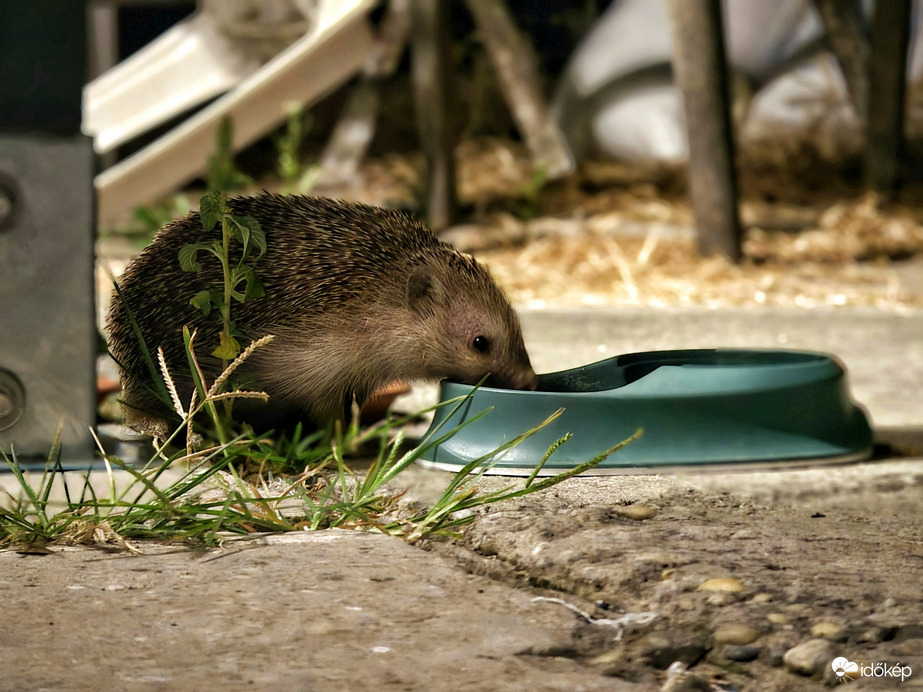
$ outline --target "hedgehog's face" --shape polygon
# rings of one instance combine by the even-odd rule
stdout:
[[[510,309],[510,321],[498,322],[491,318],[482,320],[463,318],[452,331],[455,361],[445,376],[453,380],[473,385],[487,376],[484,385],[490,387],[517,389],[536,389],[536,376],[525,348],[516,316]]]
[[[423,333],[429,335],[429,342],[422,345],[424,376],[435,379],[444,378],[473,385],[485,378],[485,386],[519,389],[535,389],[536,376],[525,348],[518,317],[503,294],[483,268],[477,266],[475,272],[452,277],[454,285],[449,286],[427,273],[411,278],[410,302],[418,316],[426,324]],[[422,277],[423,283],[413,284]]]

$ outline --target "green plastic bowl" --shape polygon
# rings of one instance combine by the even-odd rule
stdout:
[[[586,462],[643,428],[643,435],[606,459],[590,473],[597,474],[658,472],[705,465],[729,468],[750,465],[841,463],[868,458],[872,448],[872,432],[864,412],[850,399],[843,366],[830,355],[803,351],[718,349],[649,352],[623,355],[569,370],[539,375],[537,391],[495,389],[442,381],[440,400],[470,395],[461,405],[448,404],[438,408],[428,434],[434,439],[492,406],[493,410],[427,451],[423,464],[455,471],[538,424],[559,408],[565,409],[561,416],[531,437],[491,461],[488,474],[529,475],[550,445],[567,433],[574,436],[551,455],[540,475],[555,474]]]

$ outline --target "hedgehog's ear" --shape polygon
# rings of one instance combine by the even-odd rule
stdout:
[[[441,290],[438,280],[430,268],[425,265],[420,265],[413,268],[408,277],[407,284],[407,300],[410,308],[421,313],[430,313],[434,311],[438,303]]]

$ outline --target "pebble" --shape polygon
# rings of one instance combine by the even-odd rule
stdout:
[[[703,582],[697,587],[696,591],[711,591],[729,593],[734,593],[743,591],[745,586],[737,579],[730,577],[721,577],[709,579]]]
[[[676,606],[679,610],[686,611],[690,611],[695,610],[697,606],[696,602],[692,599],[685,596],[680,598],[676,602]]]
[[[650,518],[657,514],[659,508],[651,506],[634,504],[632,505],[616,506],[612,508],[613,513],[624,518],[640,521]]]
[[[765,592],[761,592],[756,594],[752,597],[751,602],[756,603],[765,603],[772,602],[773,598],[772,594]]]
[[[774,612],[767,615],[767,620],[773,624],[782,625],[788,624],[788,618],[785,614],[781,613]]]
[[[741,623],[726,623],[718,626],[713,632],[715,644],[725,644],[740,645],[749,644],[760,637],[761,633],[757,630]]]
[[[747,662],[755,660],[759,655],[761,647],[749,645],[739,645],[733,644],[725,647],[724,652],[724,657],[732,661],[741,662]]]
[[[789,671],[806,676],[810,676],[824,671],[828,663],[832,658],[830,643],[824,639],[811,639],[788,650],[783,657],[784,665]]]
[[[822,621],[817,623],[810,628],[810,633],[812,637],[820,639],[821,638],[841,642],[846,640],[846,635],[842,627],[835,623],[827,621]]]
[[[796,617],[806,615],[811,609],[811,605],[804,603],[791,603],[784,606],[783,607],[788,613]]]

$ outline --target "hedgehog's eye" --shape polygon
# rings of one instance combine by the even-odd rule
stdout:
[[[484,336],[478,334],[473,340],[472,344],[473,348],[482,353],[487,353],[489,349],[489,343],[488,339]]]

